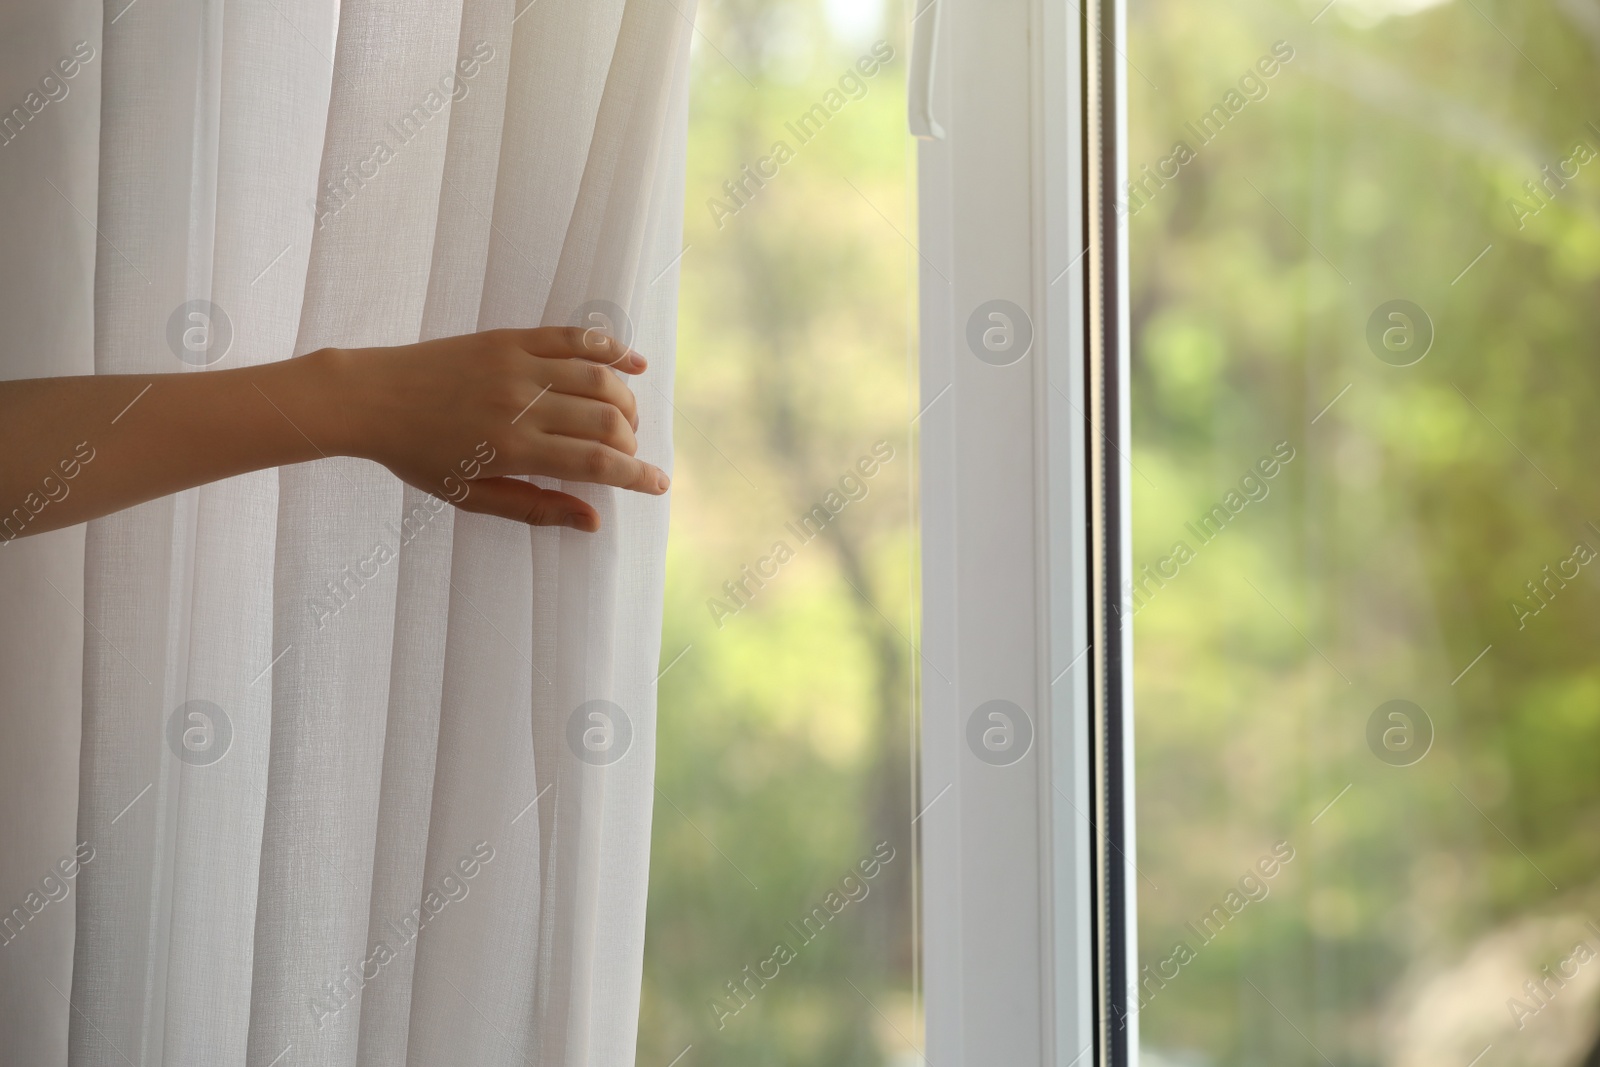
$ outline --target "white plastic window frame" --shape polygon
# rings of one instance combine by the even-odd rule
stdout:
[[[920,853],[926,1060],[939,1066],[1137,1064],[1137,1021],[1126,1012],[1135,954],[1133,885],[1130,634],[1118,615],[1127,547],[1126,255],[1110,195],[1124,174],[1123,0],[914,0],[908,115],[918,148],[921,372],[920,456],[923,595]]]

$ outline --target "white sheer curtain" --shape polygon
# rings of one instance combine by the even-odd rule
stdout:
[[[443,509],[368,462],[330,460],[237,478],[0,551],[5,725],[35,751],[2,756],[0,909],[29,915],[0,949],[0,1043],[31,1063],[173,1065],[632,1064],[643,944],[666,500],[572,485],[602,514],[601,534],[540,530]],[[690,0],[107,0],[103,16],[77,3],[35,13],[4,55],[21,83],[83,39],[94,50],[67,97],[0,153],[0,187],[48,213],[16,228],[60,274],[0,291],[6,322],[51,314],[40,295],[91,318],[95,373],[195,373],[232,332],[223,367],[275,360],[328,345],[395,344],[495,327],[583,320],[629,333],[653,363],[638,381],[641,455],[670,470],[672,344],[680,231]],[[34,347],[4,354],[6,377],[89,371],[89,330],[62,324],[25,330]],[[67,886],[66,899],[31,910],[42,876]],[[211,350],[168,342],[209,321]],[[48,874],[81,843],[93,857]]]

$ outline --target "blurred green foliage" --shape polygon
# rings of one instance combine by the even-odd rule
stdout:
[[[911,639],[917,614],[911,431],[915,260],[904,236],[915,232],[899,12],[827,10],[821,2],[725,0],[702,5],[694,45],[676,387],[676,451],[658,718],[657,792],[638,1063],[666,1067],[691,1044],[679,1067],[882,1064],[915,1058],[913,852],[909,836],[913,759]],[[813,941],[805,944],[790,930],[884,840],[896,855]],[[727,987],[770,956],[780,940],[797,955],[735,1015],[712,1010],[740,1007]],[[849,474],[851,499],[821,535],[808,542],[789,530]],[[741,602],[725,592],[781,541],[794,555]],[[789,126],[816,105],[840,102],[825,124],[802,139]],[[772,156],[778,140],[792,152],[759,186],[742,173]],[[893,54],[871,78],[854,67],[881,39]],[[856,466],[881,440],[893,454],[868,478]],[[724,187],[745,183],[736,199]]]
[[[1147,1063],[1462,1066],[1472,1057],[1430,1037],[1419,1004],[1480,948],[1527,916],[1585,911],[1598,896],[1594,857],[1600,849],[1600,673],[1591,650],[1600,604],[1591,567],[1555,590],[1537,616],[1526,586],[1583,542],[1600,550],[1600,495],[1588,470],[1600,269],[1600,164],[1588,163],[1533,216],[1511,207],[1581,140],[1600,150],[1595,97],[1600,11],[1591,0],[1305,0],[1130,0],[1131,172],[1187,143],[1194,156],[1127,220],[1133,259],[1135,566],[1188,539],[1197,556],[1142,606],[1135,622],[1141,961],[1157,962],[1187,938],[1198,952],[1139,1015]],[[903,45],[897,24],[851,36],[816,3],[727,0],[702,10],[695,48],[677,385],[678,443],[660,701],[657,806],[638,1062],[729,1065],[917,1063],[911,811],[916,566],[913,505],[914,183],[903,126]],[[870,888],[735,1016],[716,1019],[735,982],[882,839],[898,853]],[[1396,697],[1424,707],[1436,732],[1427,755],[1409,767],[1382,763],[1366,744],[1372,710]],[[1368,317],[1395,298],[1421,305],[1436,333],[1425,359],[1396,368],[1367,348]],[[1297,855],[1217,939],[1200,947],[1187,929],[1281,839]],[[1297,457],[1218,537],[1200,546],[1184,531],[1282,440]],[[822,537],[803,545],[786,530],[882,439],[895,453]],[[881,36],[896,55],[804,145],[789,129]],[[1295,53],[1206,144],[1188,131],[1282,40]],[[720,626],[707,604],[782,539],[795,557]],[[1458,1009],[1494,1017],[1527,975],[1514,969],[1456,997]],[[724,189],[783,140],[793,155],[740,205]],[[1586,1001],[1567,1021],[1581,1055],[1600,1028]],[[1548,1062],[1509,1039],[1485,1063]]]
[[[1275,442],[1290,441],[1297,460],[1141,609],[1134,625],[1141,963],[1158,962],[1210,906],[1278,839],[1298,850],[1265,899],[1250,906],[1149,1002],[1139,1019],[1147,1064],[1465,1065],[1487,1041],[1433,1036],[1451,1011],[1486,1028],[1508,1024],[1506,1001],[1537,968],[1505,967],[1474,985],[1461,978],[1465,960],[1532,915],[1587,913],[1600,893],[1600,668],[1595,655],[1600,578],[1594,565],[1542,594],[1549,606],[1527,618],[1513,606],[1580,542],[1600,551],[1600,491],[1592,460],[1600,300],[1600,161],[1585,164],[1538,209],[1524,185],[1572,156],[1575,142],[1600,152],[1600,6],[1588,0],[1317,0],[1129,0],[1130,170],[1166,158],[1183,139],[1195,156],[1128,218],[1132,260],[1135,566],[1156,561]],[[1538,1034],[1497,1036],[1484,1064],[1579,1063],[1600,1033],[1592,992],[1575,993],[1528,1029],[1566,1027],[1568,1054],[1538,1052]],[[1412,766],[1388,766],[1367,747],[1368,716],[1395,698],[1420,704],[1436,730],[1431,750]],[[1431,350],[1414,366],[1390,366],[1367,347],[1368,316],[1395,298],[1419,304],[1436,330]],[[1188,130],[1279,40],[1296,53],[1208,144]]]

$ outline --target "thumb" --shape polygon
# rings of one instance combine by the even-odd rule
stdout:
[[[565,526],[587,532],[599,530],[599,516],[591,506],[575,496],[541,488],[531,483],[510,477],[490,477],[466,482],[467,495],[455,503],[458,508],[470,512],[492,515],[535,526]]]

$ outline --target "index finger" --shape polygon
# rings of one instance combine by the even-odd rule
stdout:
[[[643,356],[597,327],[565,326],[549,326],[536,328],[505,331],[512,343],[530,354],[547,358],[581,359],[608,366],[626,373],[640,373],[646,368],[647,362]]]

